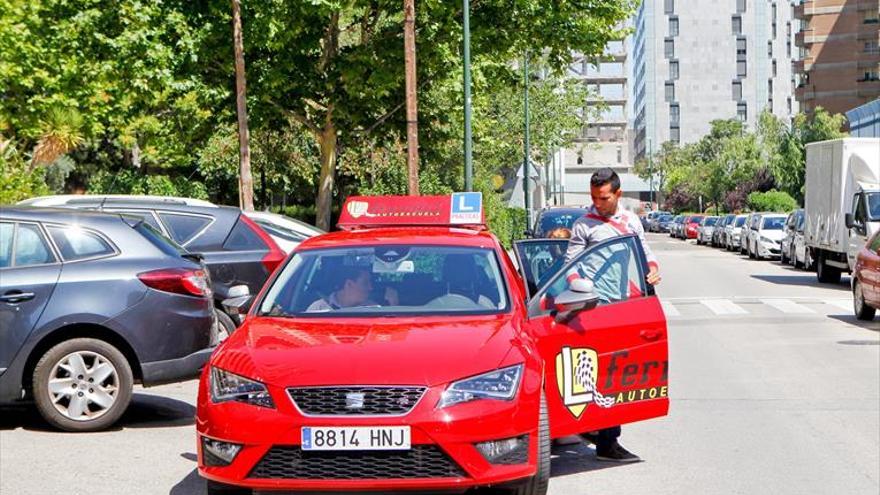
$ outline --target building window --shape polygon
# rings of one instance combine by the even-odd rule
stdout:
[[[777,20],[777,6],[774,2],[771,6],[771,22],[775,24]]]
[[[679,80],[679,62],[676,60],[669,62],[669,79],[674,80]]]
[[[738,35],[742,34],[742,18],[739,16],[733,16],[732,19],[732,31],[734,35]]]
[[[675,126],[677,127],[670,127],[670,141],[677,143],[680,142],[680,131],[679,127]]]
[[[675,102],[675,87],[673,82],[665,82],[665,102]]]
[[[737,63],[737,76],[740,77],[746,77],[747,75],[747,64],[745,60],[738,60]]]
[[[777,75],[777,62],[774,58],[771,63],[772,75],[772,77],[776,77]]]
[[[674,12],[674,0],[664,0],[664,13],[669,14],[675,13]]]
[[[772,39],[776,39],[777,35],[777,24],[774,22],[771,27],[772,29]]]
[[[670,110],[670,126],[678,127],[680,123],[680,108],[678,104],[671,104],[669,108]]]
[[[768,57],[771,57],[772,59],[773,53],[773,45],[772,41],[768,41],[767,45]]]
[[[746,10],[746,0],[736,0],[736,9],[737,13],[744,13]]]
[[[863,24],[875,24],[880,23],[880,13],[877,11],[869,11],[871,10],[865,12],[863,20]]]
[[[675,51],[674,40],[666,39],[664,46],[665,58],[675,58]]]
[[[792,53],[791,47],[792,49],[792,45],[791,41],[788,41],[786,45],[786,47],[787,57],[791,58],[791,51]]]
[[[622,163],[622,148],[621,146],[617,146],[616,151],[617,158],[617,162],[618,164]]]
[[[793,98],[789,97],[787,99],[787,112],[790,116],[792,113],[793,108],[792,105],[792,99]]]
[[[744,38],[737,38],[736,47],[737,45],[737,55],[746,55],[747,49],[747,40]],[[738,59],[740,59],[739,56]]]
[[[669,36],[673,37],[678,36],[679,32],[679,21],[678,17],[670,17],[668,26],[669,32]]]
[[[732,86],[732,96],[733,100],[738,101],[742,100],[742,83],[739,81],[733,81]]]
[[[869,41],[864,43],[864,52],[868,54],[875,54],[880,53],[880,47],[877,40],[872,40],[874,41]]]
[[[768,97],[770,101],[772,101],[773,95],[773,81],[772,79],[768,79],[768,92],[769,96]]]
[[[880,72],[876,69],[873,69],[864,71],[864,77],[861,81],[880,81]]]
[[[742,122],[746,122],[747,120],[747,104],[745,103],[738,103],[737,106],[737,118]]]

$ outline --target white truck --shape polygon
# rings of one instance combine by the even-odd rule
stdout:
[[[880,228],[880,138],[845,138],[808,144],[807,149],[805,188],[805,242],[811,258],[815,263],[819,281],[825,283],[838,283],[842,272],[851,272],[858,252],[865,244],[868,238]]]

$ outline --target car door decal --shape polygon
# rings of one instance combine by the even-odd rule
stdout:
[[[599,407],[608,408],[614,405],[615,399],[611,397],[606,397],[597,390],[598,374],[598,355],[595,350],[588,348],[579,348],[573,349],[567,346],[562,348],[556,359],[556,375],[558,388],[564,404],[575,418],[579,418],[589,404],[594,401]]]

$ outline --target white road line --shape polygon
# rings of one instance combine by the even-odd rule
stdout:
[[[664,312],[667,317],[672,317],[681,315],[680,311],[671,303],[664,301],[660,301]]]
[[[772,307],[784,313],[795,314],[812,314],[816,313],[812,309],[787,299],[759,299],[762,303]]]
[[[723,299],[707,299],[703,300],[700,300],[700,303],[705,306],[717,315],[726,315],[749,314],[746,310],[729,300]]]
[[[825,301],[825,303],[836,307],[842,309],[849,311],[853,311],[853,304],[852,300],[848,299],[830,299]]]

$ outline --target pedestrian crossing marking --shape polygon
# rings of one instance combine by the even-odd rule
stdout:
[[[824,302],[836,307],[850,311],[854,310],[853,309],[853,302],[848,299],[830,299]]]
[[[721,299],[706,299],[699,302],[717,315],[728,315],[749,314],[746,310],[729,300]]]
[[[667,317],[680,316],[681,314],[680,312],[671,302],[661,301],[662,308],[664,312]]]
[[[813,314],[816,312],[807,307],[787,299],[759,299],[762,303],[772,307],[784,313],[795,314]]]

